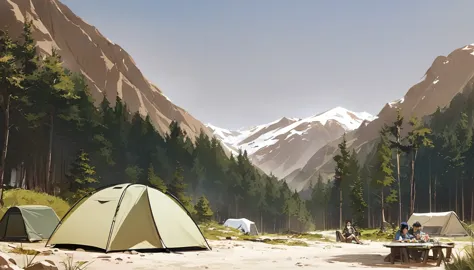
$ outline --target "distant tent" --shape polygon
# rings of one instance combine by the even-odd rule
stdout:
[[[240,218],[242,219],[227,219],[224,224],[224,226],[230,227],[241,230],[243,232],[250,235],[258,235],[258,231],[256,226],[254,222],[249,220],[245,218]]]
[[[427,213],[415,213],[409,218],[408,223],[411,227],[416,221],[420,222],[423,228],[423,232],[433,235],[446,236],[467,236],[468,233],[461,223],[458,217],[454,211],[448,211],[450,212]]]
[[[59,218],[53,209],[49,207],[40,205],[25,205],[23,206],[13,206],[8,209],[0,221],[0,240],[5,241],[29,241],[31,242],[44,240],[49,238],[59,222]]]
[[[155,250],[160,251],[183,250],[206,250],[211,249],[200,230],[187,211],[178,200],[171,195],[167,195],[156,189],[138,184],[120,184],[110,187],[104,188],[82,199],[71,208],[61,221],[49,240],[46,246],[80,246],[97,248],[106,252],[133,250]]]

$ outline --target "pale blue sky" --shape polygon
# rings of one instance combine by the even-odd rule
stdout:
[[[270,122],[282,117],[307,117],[337,106],[341,106],[354,111],[366,111],[376,115],[385,103],[403,96],[410,87],[419,81],[436,56],[449,54],[452,50],[474,42],[473,0],[402,0],[392,1],[370,0],[135,0],[63,0],[76,14],[95,26],[106,36],[129,52],[147,78],[159,86],[170,99],[203,122],[231,129]]]

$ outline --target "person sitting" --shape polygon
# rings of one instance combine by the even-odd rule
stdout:
[[[352,242],[353,239],[357,244],[361,244],[361,243],[357,236],[357,232],[356,229],[352,226],[351,222],[348,220],[345,225],[346,225],[343,230],[342,235],[342,239],[347,242]]]
[[[417,240],[420,241],[426,241],[428,240],[426,236],[428,235],[421,231],[422,226],[421,226],[420,222],[416,221],[412,226],[412,228],[410,228],[409,233],[411,235]]]
[[[410,235],[408,231],[409,231],[409,226],[406,222],[402,222],[400,226],[400,228],[396,233],[394,239],[394,241],[399,242],[405,242],[409,241],[414,237]]]

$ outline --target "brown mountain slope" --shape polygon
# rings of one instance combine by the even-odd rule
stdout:
[[[104,93],[111,104],[115,104],[116,95],[123,99],[132,112],[139,112],[143,115],[148,114],[158,130],[162,133],[167,132],[169,123],[173,120],[180,122],[183,129],[193,138],[203,129],[208,135],[212,135],[206,127],[183,109],[175,105],[164,96],[160,89],[148,81],[139,70],[130,55],[118,45],[111,42],[98,31],[95,27],[88,24],[74,14],[68,7],[56,0],[0,0],[0,29],[9,31],[10,36],[17,37],[21,32],[25,18],[33,21],[34,29],[33,35],[41,54],[50,54],[53,48],[57,49],[62,58],[65,67],[75,72],[81,72],[87,79],[91,92],[96,104],[102,101]]]
[[[455,50],[446,57],[442,56],[437,57],[431,66],[427,71],[423,80],[409,89],[405,96],[401,99],[394,102],[388,103],[384,106],[378,115],[377,119],[347,134],[346,138],[351,149],[356,149],[359,155],[361,162],[364,162],[366,156],[374,146],[374,142],[378,137],[378,132],[385,123],[389,124],[394,121],[396,114],[396,109],[400,107],[406,120],[412,116],[422,117],[435,112],[438,107],[443,107],[447,106],[456,94],[462,91],[467,82],[473,78],[474,74],[474,43]],[[317,151],[309,160],[303,168],[294,172],[286,179],[289,183],[291,187],[300,190],[308,187],[310,181],[315,182],[320,172],[326,179],[333,175],[335,165],[332,158],[337,152],[337,144],[341,142],[341,138],[329,143]]]

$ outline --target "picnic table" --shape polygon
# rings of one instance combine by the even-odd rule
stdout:
[[[390,262],[394,265],[395,256],[398,252],[400,255],[401,263],[409,263],[410,259],[409,260],[408,249],[416,249],[424,251],[423,255],[423,259],[422,263],[426,264],[429,258],[429,252],[431,249],[433,254],[432,258],[437,260],[437,266],[440,266],[443,261],[445,262],[450,260],[454,243],[444,243],[432,242],[424,243],[402,242],[393,242],[388,244],[384,244],[383,246],[391,249],[390,258]],[[446,249],[446,256],[443,252],[443,249]]]

